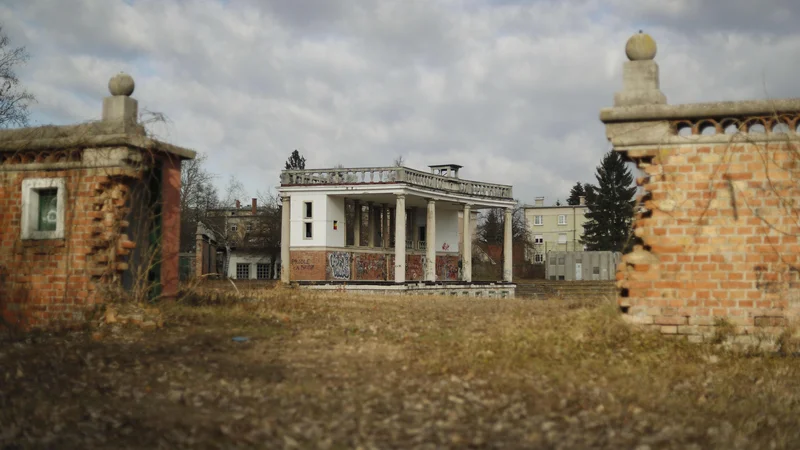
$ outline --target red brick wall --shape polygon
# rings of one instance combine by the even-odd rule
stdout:
[[[292,250],[290,253],[290,276],[292,281],[322,281],[326,280],[327,264],[326,255],[326,251],[304,251]]]
[[[125,204],[129,190],[122,173],[109,168],[104,175],[97,175],[95,169],[73,169],[69,170],[11,172],[0,173],[0,311],[5,325],[24,329],[59,326],[71,326],[83,323],[86,312],[102,299],[101,290],[105,283],[118,281],[120,272],[126,268],[124,257],[132,246],[123,233],[127,224],[123,221],[126,211]],[[65,232],[63,239],[43,240],[21,240],[22,182],[24,178],[64,178],[66,187]],[[12,164],[4,164],[4,168],[12,168]]]
[[[735,326],[738,333],[766,332],[773,334],[780,332],[787,319],[796,315],[800,301],[800,254],[798,209],[800,204],[798,145],[786,142],[781,144],[687,145],[652,150],[649,157],[635,158],[647,176],[637,180],[647,192],[643,198],[647,211],[635,219],[635,233],[645,244],[624,256],[617,275],[621,292],[619,303],[629,321],[653,327],[664,333],[692,336],[693,341],[712,335],[716,321],[723,319]]]
[[[424,280],[425,272],[424,259],[426,258],[422,255],[407,255],[406,262],[406,281],[417,281]]]
[[[348,280],[359,281],[394,281],[395,259],[393,254],[356,252],[328,251],[315,250],[309,251],[291,250],[290,276],[292,281],[344,281]],[[436,269],[438,281],[458,281],[458,263],[459,257],[455,255],[441,256],[437,256]],[[424,255],[406,255],[406,281],[418,281],[424,279]],[[334,270],[331,266],[330,256],[335,254],[337,258],[343,258],[335,263],[340,264],[345,260],[350,262],[349,278],[334,277]],[[340,267],[335,273],[340,275],[348,272]]]
[[[162,293],[163,297],[175,297],[178,291],[179,279],[180,213],[181,163],[177,157],[165,158],[162,162],[162,227],[161,250],[162,256],[161,273]]]
[[[385,254],[379,253],[354,253],[354,280],[367,281],[387,281],[387,259]]]

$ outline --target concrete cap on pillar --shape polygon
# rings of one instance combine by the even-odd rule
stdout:
[[[630,61],[654,60],[657,52],[657,46],[655,40],[648,34],[640,30],[639,33],[635,34],[628,39],[625,50],[627,56]]]
[[[108,88],[112,96],[131,96],[135,88],[135,84],[133,78],[129,75],[123,72],[121,72],[109,79]]]

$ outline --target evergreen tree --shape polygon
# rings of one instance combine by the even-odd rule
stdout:
[[[288,159],[285,164],[285,170],[301,170],[305,169],[306,159],[300,155],[298,150],[294,150]]]
[[[618,152],[612,150],[604,156],[596,172],[597,186],[587,185],[584,189],[588,206],[587,221],[584,225],[584,234],[582,241],[590,251],[623,251],[629,239],[634,203],[633,199],[636,189],[633,185],[633,177]]]
[[[577,183],[573,186],[567,199],[567,205],[575,206],[580,204],[579,196],[586,196],[586,192],[583,184],[579,182],[575,182]]]

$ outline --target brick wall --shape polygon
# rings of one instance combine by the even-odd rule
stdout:
[[[107,170],[100,176],[95,168],[47,171],[0,172],[0,268],[0,310],[5,324],[26,329],[60,325],[69,326],[82,323],[88,310],[101,300],[100,290],[103,283],[118,281],[120,271],[127,269],[124,257],[133,245],[124,233],[127,224],[124,220],[127,210],[125,206],[130,180],[120,171]],[[39,240],[21,240],[22,182],[24,178],[64,178],[66,186],[65,239]],[[10,165],[4,163],[3,168],[10,169]]]
[[[645,208],[635,219],[635,234],[644,243],[623,257],[617,277],[621,293],[619,302],[627,320],[657,329],[664,334],[684,335],[697,342],[714,334],[714,325],[722,319],[733,325],[739,334],[780,333],[788,320],[796,316],[800,302],[800,254],[798,209],[800,202],[798,144],[787,139],[783,142],[757,142],[713,145],[691,144],[641,150],[629,154],[646,174],[637,180],[645,191],[642,201]]]
[[[307,251],[291,250],[290,275],[292,281],[390,281],[394,280],[395,266],[395,259],[393,254],[362,252],[332,251],[319,250]],[[458,263],[459,257],[455,255],[438,255],[436,263],[437,281],[458,281]],[[424,279],[424,263],[425,257],[421,255],[406,255],[406,281],[420,281]]]

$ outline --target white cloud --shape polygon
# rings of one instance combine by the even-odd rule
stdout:
[[[644,24],[659,43],[662,88],[671,103],[787,96],[794,94],[800,33],[791,26],[800,20],[800,7],[794,0],[751,1],[520,0],[246,0],[232,1],[198,0],[75,0],[15,0],[0,7],[0,22],[15,43],[26,45],[33,58],[19,73],[24,83],[40,100],[33,110],[38,121],[64,123],[98,118],[108,78],[122,69],[135,76],[140,107],[168,114],[172,122],[155,130],[162,138],[209,154],[209,169],[219,174],[220,188],[231,173],[238,176],[251,194],[274,187],[289,152],[299,148],[311,167],[388,165],[400,154],[415,168],[448,161],[463,164],[463,177],[513,184],[516,196],[529,203],[537,196],[565,199],[574,181],[594,181],[593,170],[608,147],[597,113],[611,104],[614,91],[620,88],[625,39]]]

